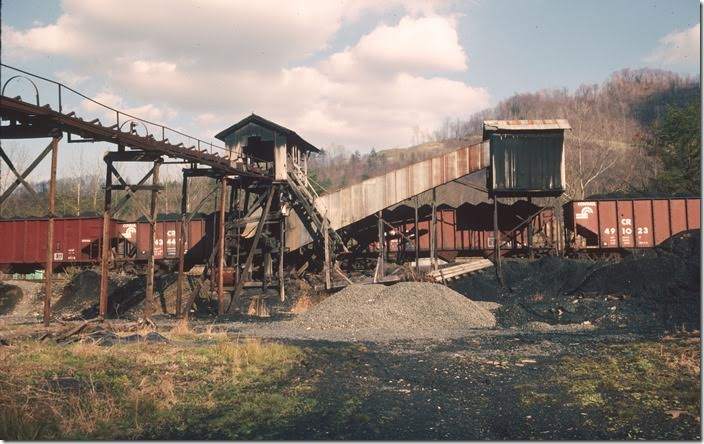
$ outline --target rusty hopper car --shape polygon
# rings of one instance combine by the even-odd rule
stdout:
[[[48,219],[40,219],[16,219],[0,221],[0,241],[3,245],[0,249],[0,268],[4,271],[25,272],[43,268],[46,261],[47,227]],[[101,217],[66,217],[55,219],[54,228],[54,249],[53,258],[57,268],[71,264],[87,264],[98,263],[100,258],[100,243],[103,221]],[[115,234],[115,223],[111,222],[110,232]]]
[[[614,252],[622,250],[653,248],[676,234],[689,230],[700,229],[700,214],[701,202],[700,198],[652,198],[572,201],[563,205],[565,237],[569,251],[574,253],[595,251]]]
[[[149,249],[149,222],[122,222],[117,224],[119,236],[128,241],[130,246],[123,256],[139,261],[147,260]],[[156,230],[154,250],[155,260],[161,260],[178,259],[178,240],[180,236],[180,220],[159,220],[156,224]],[[195,218],[188,223],[188,233],[185,248],[187,253],[202,260],[205,256],[205,252],[211,249],[213,245],[205,245],[210,237],[206,235],[206,224],[214,218],[207,219],[203,218]]]
[[[46,259],[46,251],[47,219],[43,218],[0,220],[0,270],[6,272],[29,272],[44,268]],[[103,221],[101,217],[64,217],[55,219],[54,230],[54,261],[57,268],[73,265],[78,266],[88,266],[99,263]],[[119,263],[142,263],[147,260],[149,239],[149,224],[145,222],[129,223],[112,219],[110,223],[110,235],[113,259]],[[215,219],[210,216],[193,218],[188,225],[188,236],[186,244],[186,270],[196,264],[203,264],[209,257],[213,247],[212,229]],[[155,260],[161,263],[174,262],[178,259],[177,242],[180,231],[180,221],[168,220],[159,220],[156,225]]]

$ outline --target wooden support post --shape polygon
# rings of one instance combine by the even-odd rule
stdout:
[[[438,271],[437,250],[436,252],[437,247],[436,243],[437,239],[436,232],[436,221],[437,217],[436,212],[436,188],[432,188],[432,208],[430,234],[430,253],[432,264],[433,270]]]
[[[501,267],[501,256],[500,251],[501,239],[500,232],[498,226],[498,202],[496,197],[493,197],[494,213],[493,211],[494,234],[494,241],[495,267],[496,271],[497,279],[501,288],[504,288],[503,277]]]
[[[175,315],[180,319],[182,312],[183,290],[185,274],[184,270],[185,266],[185,251],[188,240],[188,226],[187,222],[188,202],[188,176],[184,173],[182,183],[181,206],[181,216],[180,233],[178,245],[178,266],[177,289]]]
[[[276,185],[272,185],[269,191],[266,203],[260,217],[252,244],[246,260],[245,262],[243,271],[241,275],[241,279],[237,281],[236,286],[232,294],[232,298],[228,308],[228,312],[233,312],[235,307],[234,302],[239,296],[243,288],[245,278],[249,275],[249,271],[251,267],[253,258],[267,218],[271,207],[273,196],[276,191]]]
[[[110,260],[111,238],[111,213],[112,191],[112,161],[106,158],[106,171],[103,218],[101,245],[101,273],[100,290],[99,317],[102,321],[105,319],[107,312]]]
[[[420,243],[419,242],[419,228],[418,205],[418,196],[415,196],[414,201],[414,224],[415,240],[414,244],[415,256],[415,266],[416,274],[420,274],[419,259],[420,255],[419,254]]]
[[[331,276],[330,251],[330,243],[329,236],[328,221],[327,216],[324,216],[322,228],[324,241],[324,271],[326,291],[332,287]]]
[[[220,178],[220,195],[218,221],[218,273],[217,286],[218,308],[218,314],[223,315],[225,311],[224,302],[224,278],[225,256],[225,206],[227,187],[227,182],[225,177]]]
[[[385,272],[385,249],[384,228],[383,224],[382,211],[377,212],[378,220],[378,237],[379,251],[376,270],[374,281],[376,282],[384,278]]]
[[[144,312],[144,317],[149,318],[152,312],[154,305],[154,278],[155,270],[154,247],[156,239],[156,225],[157,211],[158,189],[154,188],[151,192],[150,211],[150,229],[149,234],[150,244],[148,254],[145,297]],[[156,187],[159,183],[159,168],[161,163],[161,159],[154,161],[152,179],[152,184]]]
[[[280,225],[280,239],[279,258],[278,269],[279,281],[279,285],[280,301],[283,302],[285,301],[284,274],[284,267],[285,245],[285,218],[282,214]]]
[[[527,225],[527,244],[528,254],[530,259],[534,259],[533,246],[533,220],[530,220]],[[528,203],[532,205],[532,200],[531,196],[528,196]]]
[[[51,143],[51,165],[49,185],[48,206],[47,241],[47,251],[45,271],[45,294],[43,316],[44,326],[49,326],[51,311],[51,298],[53,290],[53,263],[54,231],[56,183],[56,177],[58,150],[58,143],[61,137],[60,135],[55,135]]]

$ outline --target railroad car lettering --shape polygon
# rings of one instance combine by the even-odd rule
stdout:
[[[590,215],[594,213],[594,209],[592,207],[586,206],[582,208],[580,212],[575,215],[576,220],[577,219],[588,219]]]

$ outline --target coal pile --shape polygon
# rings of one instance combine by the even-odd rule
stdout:
[[[98,297],[100,290],[100,283],[101,277],[99,273],[91,269],[87,269],[76,274],[66,283],[61,292],[61,296],[54,306],[52,310],[56,315],[63,319],[78,319],[92,317],[90,313],[91,309],[98,301]],[[109,291],[115,289],[115,282],[109,283]]]
[[[352,285],[329,297],[308,311],[287,322],[288,327],[313,332],[337,332],[346,334],[357,339],[377,338],[434,338],[449,337],[471,329],[495,327],[496,321],[494,316],[487,310],[460,294],[442,285],[428,283],[404,282],[387,287],[382,285]]]
[[[674,237],[660,247],[613,262],[571,259],[547,256],[535,261],[519,260],[505,260],[504,275],[507,289],[498,288],[493,270],[483,271],[453,283],[453,288],[472,299],[494,301],[503,305],[495,312],[499,325],[506,327],[519,327],[534,322],[556,325],[578,324],[610,329],[624,329],[643,332],[667,330],[679,328],[699,329],[700,297],[700,252],[698,232],[690,232]]]
[[[0,315],[5,315],[11,313],[23,297],[23,293],[21,288],[19,286],[5,283],[0,283]]]

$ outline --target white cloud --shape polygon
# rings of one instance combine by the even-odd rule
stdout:
[[[414,18],[404,16],[396,26],[379,26],[370,33],[362,37],[357,45],[349,51],[352,58],[356,59],[358,63],[377,69],[412,72],[435,71],[462,71],[466,69],[466,55],[459,43],[454,20],[438,16]]]
[[[138,106],[129,106],[121,96],[109,91],[102,91],[92,96],[95,101],[118,110],[123,113],[158,124],[165,122],[176,117],[178,113],[173,108],[162,108],[152,104],[146,104]],[[101,123],[107,126],[116,123],[116,116],[114,112],[94,102],[85,99],[80,102],[80,108],[91,116],[101,115]],[[126,122],[129,118],[127,115],[120,118],[122,123]],[[148,126],[148,132],[152,133],[157,129]]]
[[[446,116],[466,116],[489,105],[488,92],[445,76],[466,71],[468,57],[459,42],[456,19],[441,14],[435,2],[311,1],[263,2],[216,0],[206,3],[194,0],[141,2],[109,0],[82,1],[65,0],[63,15],[53,24],[3,34],[3,45],[26,54],[52,54],[68,58],[74,78],[88,75],[110,86],[98,94],[99,100],[143,118],[167,124],[176,116],[190,119],[192,131],[207,138],[253,111],[291,128],[316,145],[342,144],[352,149],[380,148],[410,144],[414,126],[429,132],[438,127]],[[380,21],[382,14],[396,8],[404,12],[395,23],[381,23],[351,44],[315,63],[305,61],[325,50],[344,23],[366,17]],[[84,111],[99,112],[84,102]],[[139,102],[149,103],[140,107],[126,105]]]
[[[645,57],[645,62],[667,65],[690,65],[699,63],[700,47],[700,23],[688,29],[681,31],[675,31],[667,35],[660,39],[658,45],[649,55]]]

